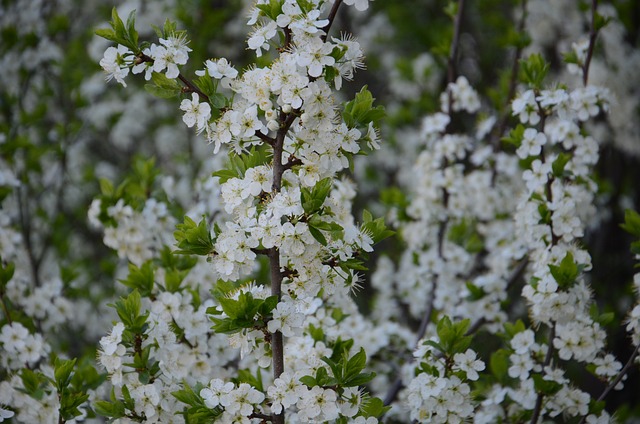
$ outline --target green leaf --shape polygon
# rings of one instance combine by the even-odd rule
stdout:
[[[625,212],[625,223],[620,225],[621,228],[627,232],[637,237],[640,237],[640,214],[634,210],[628,209]]]
[[[544,80],[549,70],[549,65],[540,54],[531,54],[528,58],[520,60],[520,67],[521,73],[520,77],[523,82],[535,89],[541,89]]]
[[[552,275],[560,287],[564,289],[572,286],[575,282],[579,274],[580,270],[578,266],[575,262],[571,252],[567,252],[559,266],[550,264],[548,266]]]
[[[154,285],[154,275],[155,271],[151,260],[146,262],[139,268],[135,265],[131,263],[129,265],[129,273],[126,279],[118,281],[131,289],[137,289],[142,297],[147,297],[152,293]]]
[[[311,215],[319,211],[322,207],[332,187],[333,182],[331,178],[325,178],[317,183],[311,191],[305,188],[301,188],[301,202],[304,210],[307,215]]]
[[[422,343],[425,345],[426,345],[430,346],[439,351],[443,353],[445,353],[445,348],[439,343],[433,340],[426,340]]]
[[[114,42],[118,44],[126,45],[127,44],[127,40],[123,38],[117,36],[115,32],[111,29],[102,28],[104,29],[99,29],[95,30],[95,34],[110,41]]]
[[[315,386],[318,385],[316,380],[313,376],[307,375],[300,378],[299,381],[304,384],[310,388]]]
[[[507,335],[508,339],[512,338],[517,334],[526,330],[526,327],[524,323],[521,319],[518,319],[515,323],[505,322],[504,326],[506,335]]]
[[[570,172],[564,170],[566,166],[571,159],[573,155],[566,153],[560,153],[557,157],[552,164],[552,172],[555,177],[560,178],[565,177],[570,175]]]
[[[263,392],[264,391],[261,374],[260,368],[257,369],[257,374],[255,375],[250,371],[252,370],[244,369],[238,370],[238,377],[233,379],[234,383],[238,385],[242,383],[246,383],[250,385],[259,391]]]
[[[2,292],[7,283],[12,279],[15,271],[15,264],[12,262],[7,263],[6,266],[2,266],[3,262],[0,257],[0,292]]]
[[[464,352],[470,345],[472,338],[471,336],[466,336],[466,333],[470,325],[470,320],[467,319],[454,323],[450,320],[448,316],[445,316],[438,322],[436,330],[444,353],[448,356],[452,356],[456,353]]]
[[[515,128],[510,131],[509,136],[501,138],[502,143],[513,145],[516,148],[520,147],[521,144],[524,137],[525,128],[522,124],[518,124]]]
[[[145,85],[145,89],[151,94],[161,98],[170,98],[178,96],[182,93],[182,89],[180,85],[177,80],[168,78],[164,73],[153,72],[151,80],[153,82]]]
[[[135,290],[125,298],[120,298],[115,304],[111,305],[114,306],[119,317],[127,329],[133,333],[142,333],[148,316],[148,312],[142,315],[140,314],[141,306],[141,297],[139,291]]]
[[[470,282],[466,282],[466,286],[469,291],[469,294],[468,299],[471,301],[476,301],[485,297],[487,293],[485,292],[483,288],[477,286]]]
[[[203,399],[197,394],[205,387],[198,382],[193,389],[186,383],[182,385],[184,389],[172,393],[173,396],[181,402],[189,406],[183,414],[185,417],[185,422],[192,424],[206,424],[214,422],[222,414],[222,409],[218,407],[211,409],[206,406]]]
[[[174,293],[180,291],[180,287],[182,282],[186,276],[189,272],[189,270],[185,270],[183,271],[175,269],[167,269],[165,273],[165,290],[169,292]]]
[[[176,35],[176,33],[180,33],[177,30],[177,26],[176,22],[174,22],[168,19],[166,19],[164,23],[163,29],[163,33],[164,37],[161,38],[168,38],[169,36]]]
[[[213,173],[213,176],[219,176],[222,184],[232,178],[236,178],[243,179],[245,174],[246,170],[269,163],[271,154],[264,145],[257,147],[253,147],[247,153],[239,154],[232,152],[229,155],[229,168],[224,170],[220,170]]]
[[[363,271],[367,271],[368,269],[364,264],[363,262],[354,258],[351,258],[346,261],[342,261],[339,265],[341,269],[343,269],[346,273],[348,270]]]
[[[269,0],[269,3],[265,4],[257,4],[256,7],[266,16],[275,21],[282,11],[283,0]]]
[[[99,400],[93,403],[93,408],[98,415],[114,419],[121,418],[125,416],[125,408],[124,404],[120,401],[111,402]]]
[[[355,98],[344,105],[343,118],[348,127],[353,128],[360,126],[363,127],[367,127],[370,122],[376,123],[385,116],[385,112],[382,106],[373,107],[374,98],[365,85],[360,92],[356,94]]]
[[[82,412],[78,408],[83,404],[89,399],[89,395],[85,393],[64,391],[60,397],[60,401],[59,412],[60,416],[65,420],[71,420],[78,416],[82,415]]]
[[[126,25],[127,29],[128,37],[132,44],[132,45],[137,47],[138,43],[138,34],[135,28],[136,11],[135,9],[130,12],[128,16]],[[137,48],[133,50],[137,52]]]
[[[126,37],[126,30],[123,22],[119,16],[117,12],[117,8],[114,6],[112,9],[112,19],[110,23],[112,27],[115,32],[116,36],[125,39]]]
[[[278,296],[269,296],[261,302],[258,312],[263,316],[267,316],[268,315],[276,308],[278,303],[279,303]]]
[[[545,380],[543,376],[539,374],[533,374],[532,377],[534,381],[534,385],[536,392],[541,393],[547,396],[555,395],[563,386],[559,383],[554,381]]]
[[[190,386],[185,384],[184,389],[172,392],[171,394],[179,401],[185,404],[190,406],[194,406],[198,404],[200,400],[199,396],[196,394]]]
[[[213,93],[209,96],[209,100],[212,106],[217,109],[222,109],[228,106],[229,104],[229,99],[222,94],[218,93]]]
[[[594,27],[595,31],[599,31],[611,22],[612,18],[611,16],[604,16],[599,13],[596,12],[594,22]]]
[[[391,406],[384,406],[384,402],[380,399],[376,397],[370,397],[365,399],[360,407],[360,411],[364,417],[380,417],[384,414],[391,409]]]
[[[448,236],[449,240],[462,247],[467,251],[471,253],[479,253],[484,247],[484,243],[476,227],[476,223],[470,220],[463,219],[459,222],[450,226]]]
[[[68,386],[71,379],[71,373],[72,373],[76,363],[76,359],[70,360],[63,360],[57,357],[54,362],[54,379],[57,390],[61,392]]]
[[[324,367],[319,367],[316,372],[316,376],[315,378],[318,385],[323,386],[330,386],[334,385],[339,384],[339,380],[333,377],[330,377],[326,368]]]
[[[148,83],[144,85],[144,89],[150,94],[159,98],[167,99],[171,98],[176,97],[181,94],[181,90],[163,88],[156,85],[150,84]]]
[[[45,389],[48,385],[49,381],[43,374],[34,371],[24,367],[21,371],[20,377],[22,381],[24,389],[20,390],[37,400],[41,400],[45,393]]]
[[[228,318],[220,318],[210,317],[210,318],[214,324],[212,328],[216,333],[223,334],[232,334],[241,331],[244,327],[238,325],[236,321],[232,319]]]
[[[315,227],[311,225],[308,226],[310,234],[322,245],[327,247],[328,242],[327,240],[322,233],[322,232]]]
[[[336,363],[342,359],[345,353],[345,352],[349,352],[354,343],[352,339],[343,340],[339,337],[335,342],[333,346],[332,351],[331,360]]]
[[[563,55],[563,61],[568,64],[573,64],[580,65],[581,67],[582,64],[577,54],[574,50],[570,50]]]
[[[363,210],[363,223],[360,230],[370,236],[374,245],[385,239],[394,235],[395,232],[387,229],[383,216],[374,220],[373,221],[371,213],[366,210]]]
[[[363,348],[360,348],[359,352],[349,359],[346,365],[345,379],[358,374],[365,368],[366,362],[366,354]]]
[[[322,328],[321,327],[317,327],[317,328],[312,324],[310,324],[308,330],[310,335],[313,339],[316,342],[320,341],[324,342],[325,336]]]
[[[206,256],[214,252],[214,240],[208,227],[206,219],[203,217],[197,225],[191,218],[185,216],[182,224],[176,224],[177,230],[173,233],[176,240],[178,249],[173,253],[186,254],[192,254]]]
[[[344,387],[356,387],[364,385],[369,383],[375,378],[376,374],[375,371],[370,373],[361,373],[357,375],[345,380],[343,384]]]
[[[223,184],[232,178],[236,178],[237,177],[237,173],[235,171],[231,170],[224,169],[222,170],[216,171],[212,173],[212,176],[217,177],[221,180],[219,180],[220,184]]]
[[[508,378],[509,358],[509,353],[505,349],[501,349],[492,353],[490,358],[489,367],[492,373],[500,383],[506,383]]]

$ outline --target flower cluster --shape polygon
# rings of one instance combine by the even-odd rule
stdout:
[[[161,0],[142,7],[137,0],[126,0],[113,10],[110,29],[98,24],[95,37],[74,23],[99,21],[92,3],[34,1],[0,6],[0,103],[0,283],[0,422],[34,423],[131,422],[170,423],[205,422],[238,423],[516,422],[569,421],[601,424],[616,419],[607,399],[635,390],[627,375],[640,357],[640,305],[625,288],[600,291],[609,257],[626,278],[615,218],[637,199],[630,164],[637,149],[638,50],[632,47],[624,1],[583,7],[570,0],[507,2],[478,14],[472,2],[454,2],[442,13],[428,4],[416,5],[424,14],[396,3],[365,0],[243,0],[220,8],[198,9]],[[640,215],[628,210],[622,229],[640,240]],[[609,329],[624,325],[633,352],[625,364],[622,337]],[[374,74],[358,89],[365,51]],[[164,19],[178,5],[180,23]],[[358,38],[335,31],[345,22]],[[110,90],[104,76],[129,90]],[[640,292],[639,274],[635,275],[633,295]],[[633,241],[632,253],[639,254],[640,241]],[[623,163],[611,174],[611,163]]]
[[[214,144],[214,153],[229,151],[238,167],[213,173],[219,178],[221,206],[228,219],[210,231],[203,221],[197,225],[189,217],[175,235],[182,253],[196,253],[206,257],[213,275],[221,279],[214,298],[201,303],[182,287],[169,288],[174,274],[165,264],[155,270],[149,262],[168,241],[162,238],[172,220],[161,202],[130,200],[140,212],[121,199],[116,202],[107,196],[93,203],[91,215],[98,225],[104,221],[105,243],[133,263],[124,284],[141,290],[144,310],[138,307],[135,292],[115,305],[122,321],[101,342],[100,360],[131,415],[157,421],[174,406],[159,404],[157,393],[165,393],[182,380],[193,386],[216,367],[217,376],[232,375],[226,360],[214,365],[207,338],[219,340],[206,324],[210,313],[216,332],[228,334],[233,359],[238,349],[244,367],[274,368],[274,384],[262,392],[246,383],[233,385],[215,377],[199,394],[210,412],[225,422],[245,421],[256,414],[282,415],[288,409],[293,423],[361,415],[361,392],[351,386],[324,388],[318,383],[299,385],[295,399],[278,391],[292,374],[309,377],[325,369],[320,358],[332,351],[308,343],[311,329],[322,328],[325,344],[340,346],[342,336],[349,333],[357,342],[343,354],[374,342],[352,327],[365,324],[349,294],[359,283],[360,259],[372,250],[374,242],[386,236],[384,224],[365,212],[363,224],[357,225],[350,212],[355,193],[349,181],[336,179],[337,173],[348,167],[353,155],[379,147],[375,123],[383,113],[365,88],[338,113],[334,91],[363,64],[360,46],[352,37],[328,38],[329,19],[321,19],[327,12],[327,3],[286,1],[275,11],[267,1],[253,6],[249,24],[255,26],[247,44],[260,57],[278,34],[285,40],[285,47],[269,66],[251,67],[240,73],[224,58],[205,60],[205,68],[196,72],[200,79],[188,84],[192,99],[182,99],[183,122]],[[186,62],[186,40],[168,23],[162,45],[136,50],[135,44],[120,55],[119,69],[130,67],[139,74],[143,65],[158,89],[170,89],[172,83],[158,83],[157,74],[165,70],[168,79],[178,76],[174,66]],[[250,283],[231,290],[221,282],[237,282],[253,276],[259,256],[269,258],[272,293],[261,283]],[[121,75],[112,71],[114,60],[101,63],[113,78]],[[123,318],[133,311],[147,326]],[[275,337],[287,337],[284,359],[281,346]],[[288,375],[276,370],[286,357]],[[150,382],[142,387],[137,381],[143,373]],[[358,2],[355,8],[364,9],[367,2]],[[383,346],[376,340],[372,352]],[[146,362],[132,366],[140,356]],[[125,402],[129,395],[135,401],[130,405]],[[343,377],[333,370],[336,382]],[[111,24],[118,31],[118,19]],[[345,316],[336,321],[336,312]],[[203,245],[195,251],[194,242]],[[289,344],[303,344],[297,349]]]

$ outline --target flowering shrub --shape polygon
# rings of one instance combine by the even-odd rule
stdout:
[[[471,2],[419,2],[352,0],[264,0],[235,2],[223,8],[176,4],[170,0],[149,4],[132,0],[112,9],[110,25],[73,2],[0,5],[3,15],[3,89],[0,263],[0,422],[135,422],[182,423],[571,422],[606,423],[640,418],[634,398],[640,341],[640,274],[632,275],[633,259],[640,259],[640,215],[628,207],[620,227],[631,236],[624,239],[606,226],[624,206],[638,200],[635,184],[619,184],[603,153],[637,156],[640,137],[636,64],[640,63],[630,24],[619,18],[634,7],[624,2],[577,4],[571,1]],[[603,259],[617,258],[623,289],[616,290]],[[100,26],[90,34],[74,25],[81,17]],[[596,248],[601,237],[617,239],[610,253]],[[505,48],[483,51],[485,37]],[[100,74],[86,61],[87,52],[101,68]],[[617,170],[632,179],[632,165]]]

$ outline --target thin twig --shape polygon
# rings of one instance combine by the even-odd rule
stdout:
[[[635,348],[633,352],[625,365],[613,381],[609,384],[598,398],[597,402],[603,401],[608,394],[615,388],[629,371],[633,365],[635,360],[638,355],[640,351],[640,343],[638,343]],[[586,421],[587,415],[584,415],[578,424],[584,424]]]
[[[595,27],[595,23],[597,15],[598,0],[592,0],[591,10],[592,16],[590,30],[589,42],[589,46],[587,51],[587,55],[583,67],[583,85],[587,86],[590,65],[592,58],[598,33],[598,31]]]
[[[322,41],[326,41],[328,35],[332,25],[336,17],[339,8],[342,2],[342,0],[336,0],[334,3],[332,8],[327,18],[329,22],[326,26],[321,29],[326,33],[322,36]]]
[[[258,131],[255,132],[255,135],[264,142],[271,146],[273,146],[275,142],[275,139],[263,133],[258,130]]]
[[[40,287],[40,277],[39,273],[40,267],[40,262],[36,254],[32,239],[31,216],[29,209],[29,201],[27,193],[23,194],[22,184],[17,189],[19,216],[21,231],[24,241],[31,270],[34,283],[36,287]],[[28,187],[25,183],[24,187]]]
[[[4,293],[0,293],[0,305],[7,320],[7,322],[10,326],[12,323],[12,319],[8,308],[5,302],[5,300]]]
[[[553,344],[553,339],[555,338],[556,326],[554,322],[550,330],[548,347],[543,366],[542,371],[550,364],[553,356],[554,351]],[[539,392],[537,396],[535,405],[530,423],[531,424],[536,424],[540,416],[542,408],[542,403],[544,396],[543,392]]]
[[[500,140],[505,130],[511,114],[509,113],[510,109],[509,105],[515,96],[519,70],[519,65],[523,50],[523,43],[519,43],[514,53],[509,81],[509,86],[507,96],[505,103],[505,108],[493,137],[492,142],[494,153],[500,148]],[[527,14],[527,0],[522,0],[521,7],[521,13],[520,20],[518,24],[518,33],[521,34],[524,32]],[[494,167],[494,178],[497,173]]]
[[[457,58],[461,26],[462,15],[464,8],[464,0],[459,0],[457,13],[454,19],[454,32],[449,54],[447,66],[447,77],[448,83],[453,83],[455,78],[456,72],[456,68],[455,63]]]
[[[617,376],[603,392],[597,400],[598,402],[603,400],[607,396],[611,390],[613,390],[626,374],[633,365],[634,362],[640,351],[640,343],[638,343],[632,354],[623,368]]]
[[[282,184],[282,176],[286,169],[282,159],[285,138],[289,129],[296,117],[294,113],[287,114],[281,111],[280,118],[281,126],[277,133],[272,147],[273,151],[272,168],[273,172],[272,189],[274,193],[280,192]],[[282,284],[284,276],[281,270],[280,257],[280,253],[278,248],[274,247],[268,250],[268,254],[271,277],[271,295],[276,296],[280,301]],[[283,335],[279,330],[272,334],[271,343],[273,371],[274,379],[278,378],[284,371],[284,348]],[[275,424],[284,424],[285,420],[284,408],[280,414],[272,414],[272,422]]]
[[[177,78],[185,85],[186,92],[190,92],[197,93],[204,101],[209,102],[209,97],[205,94],[197,87],[190,81],[180,73]],[[139,53],[138,57],[141,61],[153,63],[154,59],[143,53]]]
[[[457,13],[454,19],[454,34],[448,58],[447,71],[447,85],[454,82],[456,72],[456,68],[455,64],[457,56],[461,27],[462,16],[464,8],[464,0],[459,0]],[[435,277],[427,303],[416,337],[414,348],[416,348],[426,333],[428,327],[431,322],[431,317],[433,313],[435,298],[435,294],[439,278]],[[388,405],[393,402],[404,385],[401,377],[398,377],[386,393],[384,400],[384,405]],[[438,252],[439,256],[442,260],[446,260],[443,253],[444,240],[448,223],[448,217],[440,221],[438,232]],[[445,187],[442,190],[442,198],[443,206],[447,209],[449,198],[449,194]],[[452,110],[452,94],[449,89],[449,102],[448,113],[451,114]],[[448,167],[448,162],[442,163],[442,168]]]

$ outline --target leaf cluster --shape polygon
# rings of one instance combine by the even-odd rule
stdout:
[[[272,311],[278,304],[278,296],[270,296],[264,299],[255,298],[251,292],[239,291],[236,299],[226,296],[218,296],[219,306],[207,308],[207,312],[214,323],[212,329],[218,333],[236,333],[245,329],[260,328],[265,328]],[[226,316],[218,318],[217,315],[221,315],[224,313]]]
[[[354,99],[344,104],[342,116],[346,124],[349,128],[366,127],[372,122],[376,125],[385,115],[385,111],[383,106],[379,105],[374,107],[373,105],[374,99],[366,84],[356,95]]]
[[[197,225],[189,216],[185,216],[182,224],[177,224],[174,234],[178,249],[172,253],[191,255],[208,256],[214,252],[214,239],[208,226],[204,216]]]
[[[137,55],[141,50],[138,45],[138,41],[139,35],[135,28],[136,11],[134,9],[128,16],[126,26],[118,14],[115,5],[112,9],[112,18],[110,22],[111,29],[105,28],[95,30],[96,35],[127,47]]]

